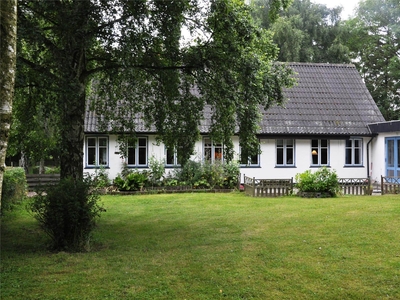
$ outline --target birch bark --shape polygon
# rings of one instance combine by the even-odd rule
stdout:
[[[2,187],[5,168],[5,160],[11,121],[12,107],[12,102],[14,95],[14,89],[16,66],[16,45],[17,23],[17,0],[1,0],[0,3],[0,206],[1,208]]]

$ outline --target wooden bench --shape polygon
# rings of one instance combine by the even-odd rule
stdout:
[[[40,186],[42,186],[56,184],[60,181],[60,174],[27,174],[26,177],[28,187],[28,191],[33,191]]]

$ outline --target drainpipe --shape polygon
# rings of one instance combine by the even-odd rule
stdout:
[[[370,165],[369,152],[369,148],[370,144],[372,141],[374,137],[370,137],[372,138],[368,141],[367,146],[367,178],[370,178]]]

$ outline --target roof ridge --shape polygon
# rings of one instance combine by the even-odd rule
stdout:
[[[344,63],[341,64],[337,63],[323,63],[305,62],[279,62],[281,63],[285,63],[289,65],[290,66],[304,66],[319,67],[324,68],[328,66],[334,67],[353,68],[355,67],[355,65],[351,63],[346,64]]]

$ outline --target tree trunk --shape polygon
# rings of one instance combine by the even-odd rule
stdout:
[[[39,174],[45,174],[45,162],[44,158],[41,158],[39,162]]]
[[[14,94],[14,88],[16,68],[16,44],[17,22],[17,0],[1,0],[0,3],[0,208],[1,206],[2,189],[4,170],[5,172],[5,160],[9,133],[10,129],[12,108],[12,102]]]
[[[20,167],[22,167],[24,170],[27,175],[29,172],[29,163],[28,158],[25,153],[26,152],[21,152]]]
[[[71,99],[67,102],[69,106],[68,110],[66,107],[63,117],[61,132],[62,140],[62,149],[60,157],[60,177],[62,178],[71,177],[75,179],[83,179],[83,157],[84,135],[84,119],[85,99],[85,95],[84,93],[74,101]]]

